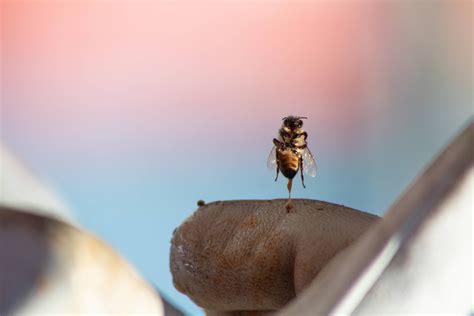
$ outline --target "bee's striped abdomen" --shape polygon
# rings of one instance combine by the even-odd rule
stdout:
[[[285,150],[283,151],[278,151],[278,160],[280,165],[280,169],[283,175],[288,178],[290,179],[294,178],[294,177],[298,171],[299,167],[299,157],[294,153],[290,150]]]

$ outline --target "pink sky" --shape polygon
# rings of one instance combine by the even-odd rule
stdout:
[[[138,3],[114,2],[24,2],[7,2],[4,9],[4,67],[7,103],[14,104],[16,124],[21,124],[21,133],[43,133],[56,144],[72,150],[68,144],[73,140],[90,145],[94,138],[104,138],[107,144],[118,144],[140,139],[144,142],[152,141],[158,134],[175,130],[173,138],[178,142],[185,142],[190,132],[199,131],[204,138],[214,137],[215,132],[242,140],[255,133],[252,129],[258,126],[274,133],[282,116],[292,113],[308,116],[337,140],[342,141],[357,132],[367,115],[364,93],[381,77],[381,56],[385,56],[383,18],[377,5],[351,5],[339,3],[276,3],[270,6],[263,3],[190,3],[154,2]]]

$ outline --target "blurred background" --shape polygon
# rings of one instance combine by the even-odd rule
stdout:
[[[1,92],[0,137],[31,169],[57,191],[81,225],[110,243],[171,301],[189,314],[200,314],[199,308],[173,288],[168,266],[169,243],[173,229],[195,210],[197,200],[260,199],[286,198],[287,194],[284,178],[273,183],[275,173],[266,169],[266,161],[282,118],[290,114],[306,116],[305,127],[309,135],[308,141],[319,167],[318,177],[306,180],[306,190],[296,181],[293,197],[321,199],[381,215],[430,160],[473,117],[472,76],[473,1],[318,1],[302,2],[100,1],[5,1],[1,2]]]

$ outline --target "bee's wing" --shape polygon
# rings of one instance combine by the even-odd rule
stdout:
[[[273,147],[268,157],[267,161],[267,165],[268,169],[275,169],[277,165],[276,150],[276,146],[273,146]]]
[[[314,158],[309,149],[309,148],[306,147],[303,152],[302,156],[303,160],[303,172],[307,175],[312,176],[310,177],[315,177],[317,172],[317,165]]]

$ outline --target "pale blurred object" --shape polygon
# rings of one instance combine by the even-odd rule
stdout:
[[[22,315],[92,313],[107,313],[164,315],[163,303],[158,293],[143,280],[126,261],[104,242],[82,230],[54,217],[72,220],[71,214],[59,199],[36,178],[10,153],[0,147],[1,161],[0,237],[0,315]],[[179,311],[173,310],[168,307],[169,315],[180,315]]]
[[[355,311],[358,314],[379,314],[388,313],[401,314],[421,312],[426,313],[444,313],[467,314],[472,307],[472,236],[472,223],[469,219],[473,214],[472,195],[474,191],[474,172],[472,168],[448,199],[440,206],[439,213],[427,220],[413,238],[396,257],[360,304]]]
[[[73,218],[71,213],[60,199],[42,182],[29,171],[27,167],[20,163],[0,140],[0,204],[18,208],[33,209],[36,213],[55,216],[72,222]]]
[[[107,313],[163,315],[163,305],[159,296],[129,265],[106,244],[94,237],[70,225],[44,216],[26,213],[0,206],[0,253],[2,258],[0,268],[0,315],[25,315],[79,313]]]

